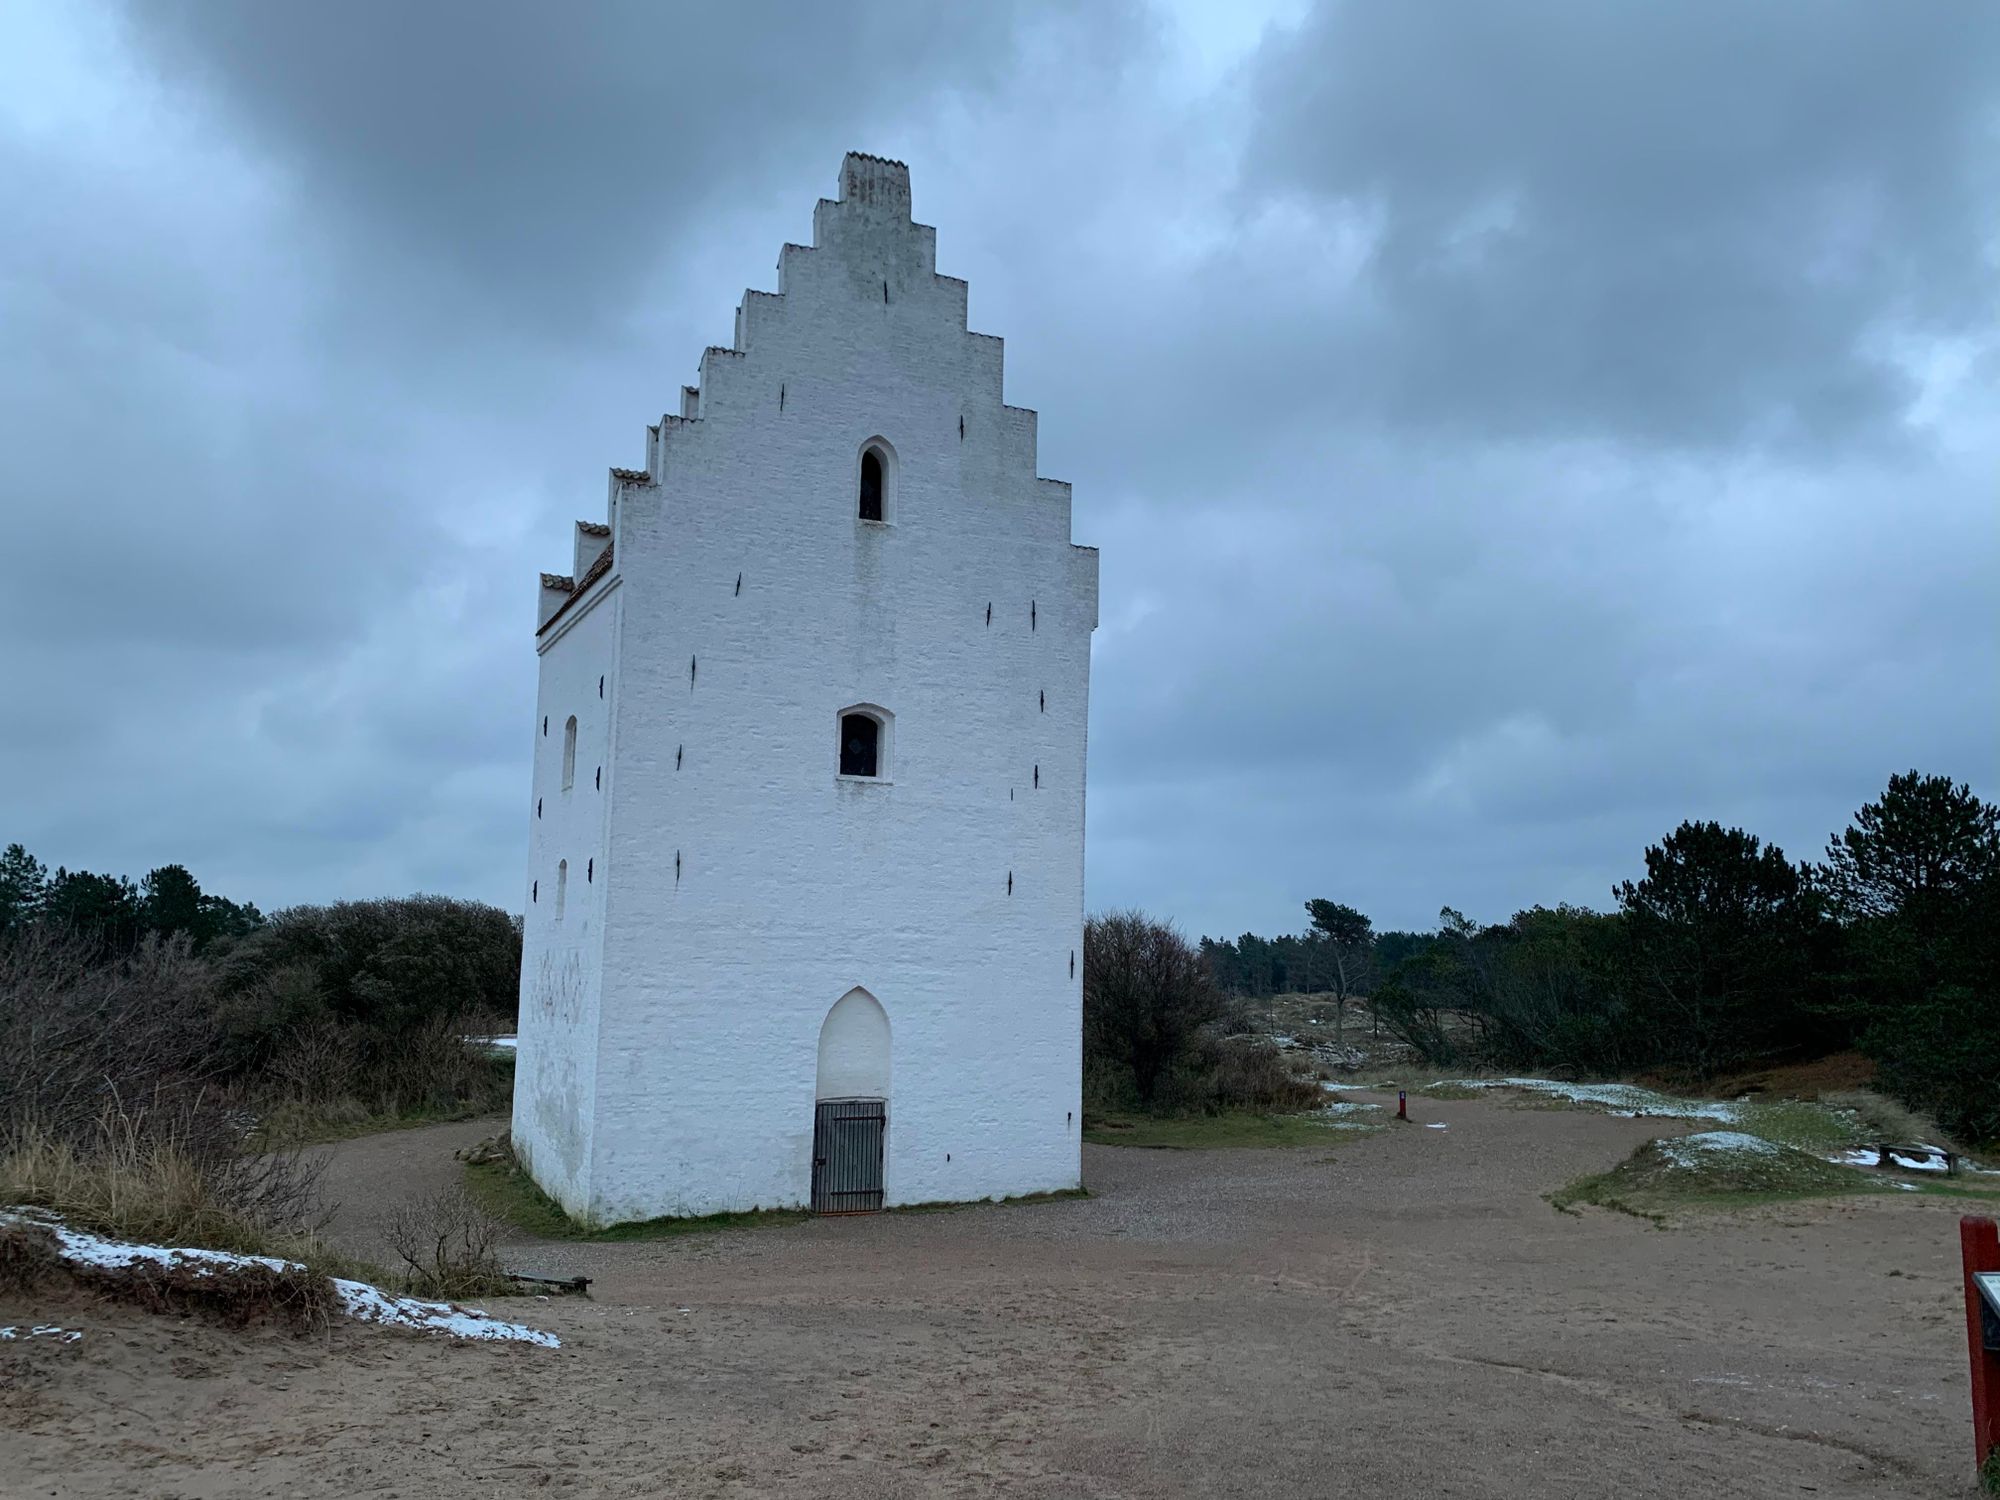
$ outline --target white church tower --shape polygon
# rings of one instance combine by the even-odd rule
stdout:
[[[1003,404],[1001,340],[966,330],[967,283],[935,273],[935,230],[912,221],[908,169],[857,153],[844,158],[838,199],[817,204],[813,245],[782,248],[776,293],[746,292],[731,347],[705,351],[699,381],[649,433],[644,470],[611,469],[606,520],[576,523],[571,572],[542,578],[537,636],[540,677],[513,1140],[537,1183],[575,1215],[596,1222],[812,1205],[825,1212],[1075,1188],[1080,1182],[1080,1003],[1087,691],[1099,558],[1070,540],[1070,486],[1038,477],[1035,412]]]

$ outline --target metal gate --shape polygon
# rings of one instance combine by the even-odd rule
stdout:
[[[878,1211],[883,1205],[883,1162],[887,1104],[878,1098],[818,1101],[815,1120],[811,1203],[816,1215]]]

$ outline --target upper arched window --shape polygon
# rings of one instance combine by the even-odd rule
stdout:
[[[860,450],[857,474],[857,516],[859,520],[886,524],[895,520],[896,455],[886,440],[876,437],[866,441]]]
[[[878,522],[883,520],[884,468],[879,450],[870,447],[862,456],[859,492],[859,519]]]
[[[571,715],[567,721],[565,728],[561,786],[565,792],[572,788],[574,780],[578,727],[577,717]]]

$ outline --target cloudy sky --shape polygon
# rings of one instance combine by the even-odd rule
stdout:
[[[1007,338],[1008,400],[1040,409],[1042,472],[1075,482],[1075,538],[1102,547],[1102,624],[1095,641],[1088,867],[1092,905],[1140,904],[1205,932],[1296,930],[1308,895],[1350,900],[1387,925],[1429,927],[1445,902],[1490,921],[1532,902],[1604,904],[1648,843],[1688,816],[1737,822],[1807,856],[1896,770],[1918,765],[2000,790],[2000,9],[1989,1],[1195,0],[819,5],[94,3],[54,0],[0,9],[0,702],[0,831],[51,862],[132,872],[183,861],[210,887],[264,905],[432,889],[519,906],[528,819],[534,572],[567,564],[570,519],[601,515],[605,466],[643,462],[643,434],[809,220],[849,148],[906,159],[944,271],[970,279],[973,327]]]

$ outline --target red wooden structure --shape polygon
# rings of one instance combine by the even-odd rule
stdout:
[[[1984,1465],[2000,1445],[2000,1309],[1992,1306],[1974,1278],[1981,1273],[2000,1274],[2000,1228],[1992,1217],[1964,1216],[1960,1221],[1971,1373],[1971,1392],[1977,1465]]]

